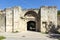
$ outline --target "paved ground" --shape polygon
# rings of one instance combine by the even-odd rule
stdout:
[[[14,33],[0,33],[0,37],[2,35],[6,37],[6,39],[4,40],[56,40],[58,39],[51,38],[50,39],[48,34],[43,34],[39,32],[35,32],[27,31],[26,32]]]

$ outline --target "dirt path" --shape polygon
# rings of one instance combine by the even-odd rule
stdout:
[[[6,37],[6,39],[4,40],[56,40],[58,39],[50,38],[49,38],[48,34],[43,34],[39,32],[35,32],[27,31],[26,32],[14,33],[0,33],[0,35],[2,35]]]

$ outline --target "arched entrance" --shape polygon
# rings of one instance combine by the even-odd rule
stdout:
[[[27,24],[27,30],[32,31],[36,31],[36,22],[34,21],[28,21]]]
[[[34,31],[39,31],[40,30],[39,26],[41,24],[37,23],[39,22],[38,18],[39,20],[38,16],[39,17],[37,13],[33,10],[31,10],[27,11],[24,15],[24,16],[27,22],[27,30]],[[31,24],[32,24],[32,25],[31,26]],[[38,25],[38,24],[39,24],[39,25]]]

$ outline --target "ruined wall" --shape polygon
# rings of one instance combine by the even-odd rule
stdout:
[[[57,30],[60,34],[60,15],[58,15],[57,18]]]
[[[23,19],[19,18],[23,15],[20,14],[23,14],[21,8],[16,6],[17,7],[8,8],[5,10],[6,14],[6,32],[14,32],[18,31],[19,32],[27,30],[25,24],[26,26],[26,24]]]
[[[0,13],[0,32],[5,32],[5,15]]]
[[[57,25],[60,25],[60,15],[58,16],[57,17]]]
[[[6,20],[6,32],[12,32],[12,18],[13,20],[12,16],[13,12],[12,14],[12,9],[11,8],[7,8],[6,10],[5,8]]]
[[[25,24],[26,26],[26,24],[23,19],[21,19],[22,14],[21,16],[22,13],[23,15],[21,8],[22,7],[15,7],[13,8],[14,14],[13,13],[14,17],[13,15],[14,23],[14,31],[19,31],[17,32],[21,31],[19,32],[24,31],[26,30]]]
[[[57,26],[57,11],[56,7],[53,6],[49,7],[51,6],[45,6],[41,7],[41,32],[47,32],[48,29],[49,31],[49,26],[48,26],[51,21],[55,26],[56,28]]]
[[[0,28],[1,26],[0,31],[2,31],[5,32],[3,31],[10,32],[14,32],[18,31],[19,32],[23,31],[27,31],[27,22],[30,21],[35,21],[36,23],[36,30],[40,30],[39,31],[41,30],[41,32],[45,32],[49,30],[49,26],[48,28],[49,22],[52,22],[56,27],[57,25],[57,11],[56,7],[47,7],[49,6],[45,7],[41,7],[40,9],[42,10],[36,9],[32,9],[22,10],[21,7],[17,6],[11,8],[7,8],[4,10],[5,14],[2,13],[2,16],[0,13],[0,21],[1,19],[0,24]],[[25,17],[27,16],[23,16],[29,11],[33,11],[36,12],[37,16],[36,14],[34,18],[34,16],[28,17],[30,16]],[[6,19],[5,21],[5,16],[3,15],[6,15]],[[41,19],[40,20],[40,18],[41,18]],[[1,30],[1,29],[2,29],[3,30]]]

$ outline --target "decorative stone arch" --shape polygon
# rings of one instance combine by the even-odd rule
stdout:
[[[31,10],[27,11],[24,15],[25,18],[26,16],[29,17],[34,17],[36,19],[33,20],[29,18],[31,20],[27,20],[26,23],[26,25],[28,21],[35,21],[36,23],[36,31],[40,30],[38,26],[38,21],[39,23],[38,19],[38,15],[35,11]],[[27,19],[27,18],[26,17],[26,19]]]
[[[37,17],[38,15],[35,11],[31,10],[29,11],[28,11],[23,15],[26,16],[32,16]]]

